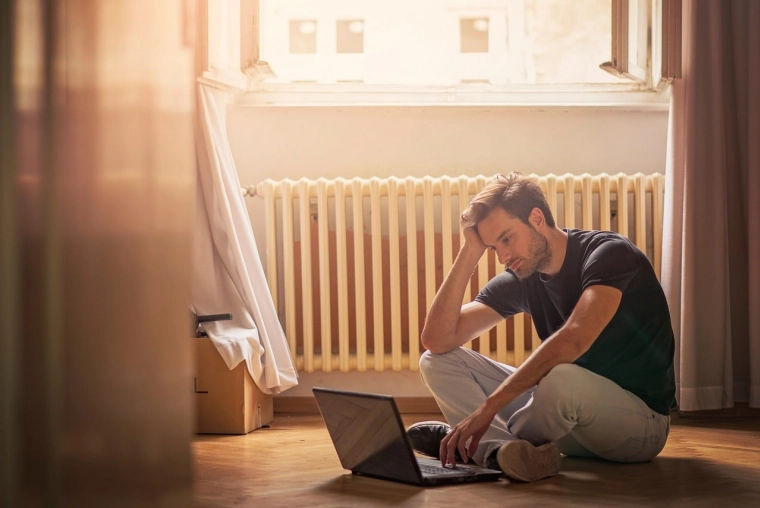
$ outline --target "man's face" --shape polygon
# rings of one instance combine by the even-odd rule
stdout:
[[[495,252],[499,261],[521,278],[525,278],[549,265],[551,254],[547,239],[542,235],[531,225],[526,224],[502,209],[497,207],[484,219],[478,224],[477,229],[481,239],[486,246]]]

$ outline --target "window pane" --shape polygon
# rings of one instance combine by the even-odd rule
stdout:
[[[336,49],[337,53],[363,53],[364,49],[364,24],[363,20],[338,20],[336,23]]]
[[[466,18],[460,20],[460,41],[462,53],[488,53],[488,30],[489,22],[488,18]]]
[[[372,84],[427,85],[451,85],[463,83],[519,84],[611,83],[624,82],[599,69],[599,64],[610,58],[611,0],[320,0],[261,0],[261,58],[268,61],[281,82],[315,82],[319,83],[360,82]]]
[[[532,47],[526,52],[535,67],[534,82],[540,83],[622,82],[621,80],[600,69],[599,64],[608,61],[611,55],[611,0],[525,0],[527,25],[526,31]]]
[[[317,27],[316,20],[291,20],[289,23],[289,51],[291,54],[312,53],[316,53],[317,45],[316,31]]]

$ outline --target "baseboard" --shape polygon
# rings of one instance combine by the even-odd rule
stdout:
[[[315,399],[309,396],[298,397],[276,396],[273,399],[275,413],[318,414],[319,412]],[[751,408],[746,404],[736,404],[735,407],[717,410],[695,411],[676,411],[673,416],[677,418],[702,417],[760,417],[760,408]],[[394,397],[401,414],[440,414],[440,410],[432,397]]]
[[[746,403],[736,403],[734,407],[714,410],[686,411],[678,411],[677,416],[681,418],[698,417],[760,417],[760,408],[752,408]]]
[[[315,399],[312,397],[296,397],[274,396],[274,413],[287,413],[318,414],[319,412]],[[429,413],[440,414],[440,410],[432,397],[394,397],[400,412],[403,414],[425,414]]]

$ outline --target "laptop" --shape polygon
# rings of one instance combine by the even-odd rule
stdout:
[[[354,474],[417,485],[428,486],[497,480],[502,475],[502,471],[483,468],[473,465],[458,465],[454,468],[442,466],[439,460],[421,458],[415,456],[394,399],[388,395],[353,392],[314,387],[313,392],[342,466]]]

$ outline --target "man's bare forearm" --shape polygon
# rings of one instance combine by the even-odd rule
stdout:
[[[561,330],[545,341],[544,341],[536,351],[488,397],[484,405],[494,415],[502,408],[534,386],[554,367],[563,363],[572,363],[584,352],[582,345],[568,337],[568,333]]]
[[[457,334],[462,308],[462,302],[464,294],[473,272],[484,251],[483,248],[466,243],[459,252],[451,270],[444,280],[434,299],[427,316],[421,336],[422,344],[433,353],[440,353],[447,352],[462,345],[467,339],[462,340]]]
[[[623,294],[615,288],[603,286],[593,286],[585,290],[568,321],[554,334],[542,343],[530,357],[489,396],[484,405],[487,411],[495,413],[534,386],[554,367],[563,363],[572,363],[587,351],[612,318],[618,307]]]

